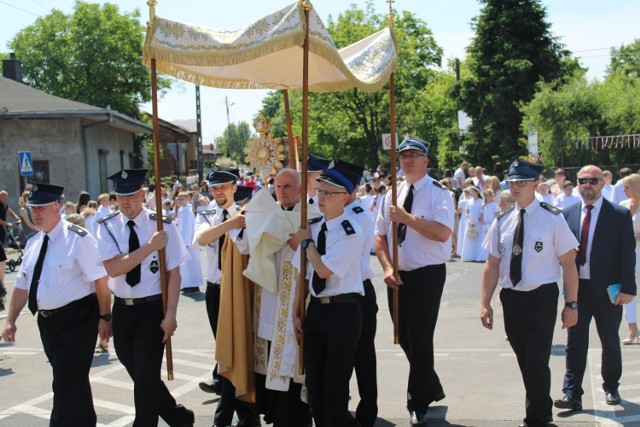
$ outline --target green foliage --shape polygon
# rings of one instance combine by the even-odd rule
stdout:
[[[612,74],[619,73],[623,74],[628,77],[640,77],[640,39],[636,39],[634,42],[627,46],[622,46],[619,48],[613,48],[611,54],[611,61],[609,70]]]
[[[569,58],[568,53],[549,32],[550,25],[546,21],[546,11],[539,0],[480,0],[484,5],[480,15],[472,21],[476,34],[468,50],[467,64],[471,73],[461,81],[459,90],[462,109],[473,119],[465,146],[471,161],[476,164],[490,165],[498,154],[502,160],[507,161],[526,153],[525,139],[520,129],[522,118],[518,105],[532,100],[538,81],[550,82],[564,79],[578,68],[577,62]]]
[[[141,13],[137,9],[133,12],[121,14],[117,6],[109,3],[101,4],[76,1],[73,14],[69,15],[54,9],[50,14],[37,19],[35,23],[21,30],[10,43],[11,48],[22,62],[24,80],[34,87],[54,95],[104,108],[110,105],[113,110],[137,117],[139,104],[150,100],[150,72],[142,62],[142,50],[145,28],[137,21]],[[159,88],[164,91],[171,86],[167,77],[159,77]]]
[[[243,151],[247,141],[251,138],[251,131],[248,123],[244,121],[237,124],[233,123],[226,128],[222,136],[216,138],[216,151],[223,154],[238,163],[243,163],[245,155]]]

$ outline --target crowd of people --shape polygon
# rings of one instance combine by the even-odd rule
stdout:
[[[348,162],[309,155],[306,175],[286,167],[264,181],[249,176],[241,177],[238,169],[214,165],[204,182],[186,188],[176,177],[161,185],[159,202],[154,184],[147,186],[147,170],[125,169],[110,176],[115,192],[101,195],[94,201],[83,191],[75,204],[64,199],[62,186],[36,183],[22,195],[19,215],[7,208],[7,192],[0,192],[0,221],[8,227],[7,214],[23,224],[27,243],[1,338],[14,343],[17,317],[26,305],[37,318],[43,344],[53,371],[54,404],[49,425],[71,427],[97,425],[88,376],[97,333],[100,350],[107,351],[112,335],[115,351],[134,383],[135,426],[155,426],[161,417],[171,427],[193,426],[194,412],[177,403],[159,376],[165,345],[176,330],[179,295],[197,293],[205,281],[205,308],[216,350],[210,381],[199,383],[202,391],[221,395],[213,419],[214,427],[229,427],[236,416],[240,427],[260,426],[262,421],[277,427],[374,426],[378,414],[375,340],[378,308],[370,259],[375,254],[382,268],[391,315],[398,321],[398,340],[410,366],[406,402],[410,426],[427,426],[430,405],[447,397],[434,363],[434,334],[447,275],[446,265],[453,257],[485,263],[481,283],[481,323],[490,330],[494,325],[491,301],[499,285],[507,337],[517,357],[527,395],[525,426],[544,426],[552,420],[552,407],[580,411],[590,320],[595,319],[603,348],[602,373],[607,404],[618,405],[622,364],[618,333],[624,305],[630,331],[623,344],[639,343],[635,311],[637,244],[640,240],[640,175],[623,170],[624,177],[613,187],[612,174],[590,165],[579,170],[575,188],[559,168],[551,181],[544,178],[541,165],[516,159],[506,169],[497,164],[491,176],[481,167],[462,166],[439,181],[428,176],[429,143],[411,137],[398,146],[399,165],[396,203],[392,199],[390,178],[383,170],[369,171]],[[568,330],[567,365],[561,399],[551,400],[549,361],[559,295],[566,301],[560,319]],[[348,412],[350,378],[355,372],[360,399],[355,414]],[[167,291],[162,295],[160,269],[166,273]],[[300,193],[304,179],[308,194]]]

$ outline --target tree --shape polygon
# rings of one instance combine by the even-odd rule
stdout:
[[[481,0],[484,6],[479,17],[475,18],[472,24],[476,34],[467,50],[467,65],[471,73],[467,78],[462,79],[460,86],[460,99],[463,109],[473,120],[465,147],[471,159],[476,164],[488,165],[496,160],[495,155],[507,161],[527,152],[520,128],[522,117],[518,104],[530,102],[535,93],[536,85],[539,81],[550,82],[569,77],[578,67],[577,62],[569,58],[569,54],[550,32],[550,24],[546,22],[546,11],[539,0]]]
[[[640,77],[640,39],[636,39],[634,42],[627,46],[623,45],[619,48],[613,48],[611,54],[611,62],[609,68],[609,74],[621,73],[628,77]]]
[[[232,159],[238,163],[243,163],[245,156],[243,149],[246,145],[246,143],[251,137],[251,133],[249,125],[247,122],[243,121],[238,124],[232,123],[226,128],[222,136],[215,139],[216,147],[216,151]]]
[[[145,28],[139,22],[140,13],[137,9],[130,13],[121,14],[117,6],[107,3],[102,5],[76,1],[73,14],[67,15],[55,9],[48,15],[37,19],[35,23],[21,30],[9,44],[23,64],[23,76],[25,81],[34,87],[54,95],[104,108],[109,106],[114,110],[137,117],[139,104],[150,100],[150,70],[141,62]],[[171,86],[167,77],[159,77],[159,90],[166,90]]]

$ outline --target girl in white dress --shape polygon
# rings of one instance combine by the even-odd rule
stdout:
[[[462,193],[458,201],[458,205],[457,207],[456,214],[459,218],[458,222],[458,226],[456,240],[456,255],[461,256],[463,247],[464,236],[466,232],[466,226],[467,222],[464,215],[466,205],[470,198],[469,192],[469,188],[464,188]]]
[[[468,188],[470,196],[465,207],[464,214],[460,221],[466,221],[466,231],[463,237],[463,243],[461,257],[462,261],[480,261],[481,243],[482,245],[481,232],[482,224],[480,220],[483,200],[480,191],[477,187],[473,186]]]
[[[636,283],[640,278],[640,212],[638,212],[640,205],[640,175],[636,174],[632,174],[622,179],[624,188],[624,192],[628,199],[620,202],[620,205],[628,208],[632,215],[633,225],[636,242]],[[640,339],[637,324],[637,302],[635,298],[630,302],[623,306],[629,330],[626,338],[621,341],[624,345],[634,344],[640,344]]]
[[[484,200],[482,207],[482,213],[481,218],[482,222],[481,233],[481,241],[483,241],[491,224],[495,218],[499,208],[497,203],[495,202],[493,189],[487,188],[482,193]],[[479,260],[483,261],[487,260],[489,254],[487,250],[481,247],[480,252],[480,256]]]
[[[180,266],[181,282],[181,288],[184,293],[197,293],[203,282],[203,277],[199,252],[200,246],[194,243],[195,227],[195,217],[192,206],[188,201],[188,194],[185,192],[181,192],[176,199],[177,213],[177,225],[181,236],[191,257],[190,261],[185,263]]]

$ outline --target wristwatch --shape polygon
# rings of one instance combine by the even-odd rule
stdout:
[[[310,245],[308,244],[314,243],[313,239],[306,239],[301,242],[301,247],[304,249],[308,249],[306,248]]]
[[[110,314],[104,314],[100,315],[100,317],[101,320],[110,321],[112,320],[112,315]]]
[[[565,303],[565,307],[569,308],[573,310],[579,309],[578,308],[578,302],[576,301],[570,301]]]

